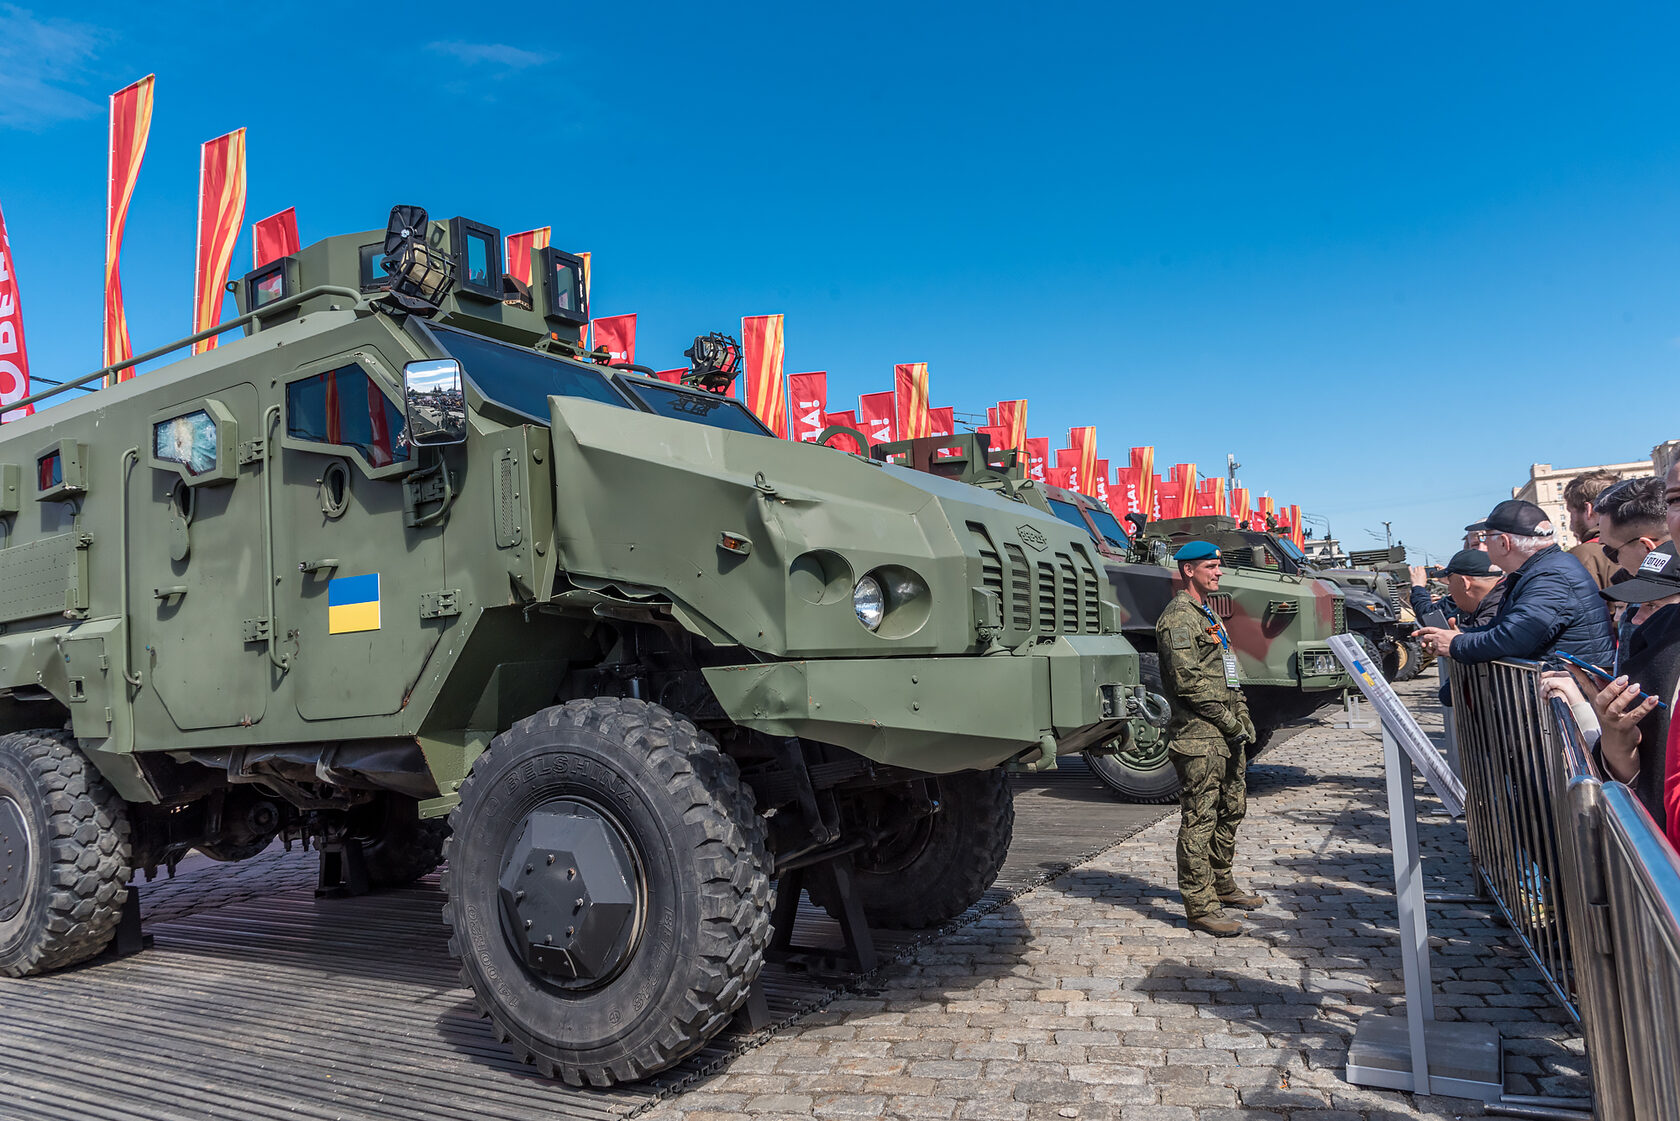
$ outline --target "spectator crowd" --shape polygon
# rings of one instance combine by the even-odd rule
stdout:
[[[1680,692],[1680,564],[1674,541],[1680,534],[1680,463],[1678,459],[1663,475],[1622,479],[1605,472],[1577,477],[1563,493],[1571,530],[1581,543],[1567,552],[1558,545],[1556,529],[1540,506],[1514,499],[1498,503],[1486,518],[1467,527],[1463,547],[1442,570],[1411,569],[1411,602],[1421,624],[1415,636],[1424,650],[1470,664],[1510,658],[1543,662],[1543,689],[1569,703],[1605,774],[1627,784],[1680,850],[1680,724],[1670,720]],[[1444,579],[1447,594],[1436,599],[1428,590],[1432,575]]]

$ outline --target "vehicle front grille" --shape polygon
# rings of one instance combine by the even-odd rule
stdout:
[[[1346,633],[1346,618],[1345,599],[1338,594],[1334,599],[1333,610],[1333,633],[1337,634]]]
[[[980,559],[982,586],[1000,597],[1006,628],[1012,631],[1045,634],[1100,633],[1102,624],[1100,571],[1087,550],[1076,544],[1068,551],[1056,550],[1043,559],[1031,559],[1020,545],[1003,541],[1001,557],[990,533],[979,523],[968,524]]]

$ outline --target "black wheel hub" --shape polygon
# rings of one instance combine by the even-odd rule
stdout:
[[[603,813],[581,802],[565,799],[548,802],[530,813],[504,850],[498,887],[503,921],[511,943],[529,967],[553,984],[572,989],[592,988],[611,980],[629,960],[640,932],[641,896],[637,864],[623,833]]]
[[[0,796],[0,921],[10,920],[18,913],[26,897],[30,879],[30,840],[22,808],[10,796]]]

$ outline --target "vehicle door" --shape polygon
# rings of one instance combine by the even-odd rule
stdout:
[[[261,412],[256,387],[247,382],[179,402],[151,415],[142,448],[126,486],[129,615],[133,632],[130,648],[143,685],[134,696],[138,722],[166,719],[181,731],[254,724],[262,721],[274,680],[260,622],[268,615],[263,554],[262,488],[268,483],[259,458],[250,453],[260,438]]]
[[[282,604],[279,619],[292,660],[290,676],[298,714],[307,720],[330,720],[398,713],[437,643],[447,611],[441,531],[405,512],[405,482],[414,464],[403,431],[399,364],[368,347],[304,366],[282,384],[280,483],[275,492],[280,537],[276,544],[276,572]]]

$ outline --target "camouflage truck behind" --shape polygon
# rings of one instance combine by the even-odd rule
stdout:
[[[667,385],[572,343],[587,318],[579,259],[551,250],[533,252],[529,286],[505,274],[496,229],[397,207],[387,230],[328,238],[242,279],[239,339],[0,428],[0,851],[0,971],[16,977],[85,961],[107,944],[127,901],[132,870],[171,866],[193,847],[224,861],[251,856],[277,838],[314,842],[375,886],[409,883],[446,859],[444,919],[467,986],[518,1057],[576,1084],[640,1079],[690,1055],[727,1022],[762,968],[778,876],[822,862],[849,861],[854,901],[876,925],[925,927],[958,915],[992,883],[1009,845],[1013,809],[1004,764],[1038,766],[1116,736],[1145,709],[1136,660],[1089,539],[1051,517],[968,486],[773,437],[725,389],[732,378],[727,346],[698,339],[688,385]],[[997,558],[1023,544],[1056,564],[1046,583],[1000,587]]]
[[[1227,569],[1219,590],[1208,601],[1225,622],[1238,658],[1241,680],[1259,736],[1250,756],[1259,755],[1279,727],[1306,717],[1337,698],[1351,683],[1327,645],[1328,637],[1346,630],[1344,596],[1332,583],[1311,576],[1234,568]],[[1168,551],[1155,536],[1136,543],[1105,506],[1090,496],[1026,479],[1013,451],[991,452],[984,434],[962,434],[954,437],[876,445],[877,457],[1000,489],[1088,534],[1102,557],[1105,573],[1120,603],[1123,631],[1139,651],[1142,683],[1156,695],[1162,691],[1154,625],[1170,599],[1182,586]],[[1114,792],[1132,801],[1155,802],[1176,799],[1180,781],[1167,756],[1168,744],[1162,728],[1143,724],[1130,739],[1111,742],[1085,753],[1093,772]]]
[[[1315,566],[1290,539],[1266,531],[1240,528],[1233,517],[1206,515],[1150,522],[1146,532],[1150,540],[1160,540],[1167,550],[1189,539],[1207,539],[1220,546],[1228,567],[1321,579],[1336,586],[1344,597],[1347,628],[1369,651],[1388,679],[1394,680],[1405,659],[1401,646],[1415,628],[1400,619],[1404,599],[1391,579],[1381,573],[1356,569],[1325,569]]]

